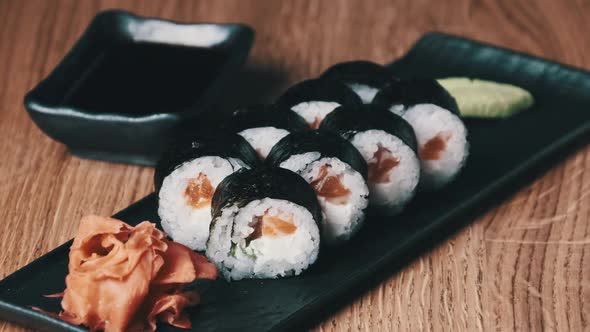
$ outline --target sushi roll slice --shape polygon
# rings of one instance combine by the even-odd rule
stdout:
[[[309,130],[306,121],[296,113],[290,110],[274,105],[255,105],[236,110],[232,114],[230,120],[230,125],[231,129],[247,140],[250,145],[254,148],[261,160],[264,160],[274,145],[281,139],[286,136],[291,132]]]
[[[246,278],[274,278],[297,275],[304,271],[317,259],[320,243],[319,230],[318,225],[321,221],[321,210],[314,192],[305,180],[295,173],[281,168],[260,167],[248,170],[243,169],[227,177],[218,187],[213,198],[212,208],[214,217],[207,246],[206,255],[219,269],[227,280],[238,280]]]
[[[316,79],[303,81],[291,87],[278,99],[276,103],[295,112],[305,119],[311,129],[317,129],[325,116],[339,106],[355,107],[359,106],[362,102],[358,96],[346,86],[340,82],[322,79]]]
[[[237,135],[231,135],[224,137],[212,137],[180,142],[166,153],[157,164],[154,177],[156,190],[158,197],[158,211],[164,231],[175,241],[185,245],[194,250],[204,250],[209,233],[209,226],[212,218],[211,211],[211,203],[215,189],[225,177],[242,168],[248,168],[254,166],[258,161],[255,151],[243,138]]]
[[[326,70],[321,76],[321,78],[335,80],[344,83],[349,87],[360,97],[363,102],[367,104],[371,102],[378,91],[389,82],[392,77],[391,73],[383,66],[369,61],[351,61],[334,65]]]
[[[277,143],[268,156],[267,161],[270,165],[279,166],[295,172],[302,176],[311,186],[315,191],[322,209],[323,217],[321,225],[322,243],[327,244],[336,244],[350,239],[360,228],[365,218],[365,210],[368,205],[369,190],[366,182],[367,174],[367,165],[363,157],[352,144],[338,135],[333,133],[313,131],[290,134]]]
[[[368,183],[370,191],[370,205],[377,213],[385,215],[393,215],[399,213],[414,195],[420,176],[420,165],[417,155],[417,142],[412,128],[409,123],[386,109],[371,105],[364,105],[359,109],[349,109],[342,107],[337,109],[326,117],[320,126],[320,130],[335,132],[347,139],[356,147],[368,164]]]
[[[463,167],[468,156],[469,148],[467,137],[467,130],[459,116],[459,110],[453,97],[438,83],[433,79],[411,79],[407,80],[393,80],[377,94],[372,103],[388,108],[392,112],[401,116],[412,125],[419,145],[418,152],[421,163],[422,174],[420,187],[428,191],[435,190],[445,186],[455,178]]]

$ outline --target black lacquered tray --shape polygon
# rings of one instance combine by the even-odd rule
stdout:
[[[297,329],[308,327],[324,317],[431,247],[546,169],[574,148],[587,143],[590,134],[590,73],[523,54],[443,34],[429,34],[419,40],[407,55],[389,66],[398,76],[469,76],[515,84],[531,91],[537,102],[532,109],[505,120],[467,120],[471,145],[471,154],[466,168],[453,184],[436,194],[420,195],[401,216],[389,219],[374,217],[369,219],[366,227],[347,246],[321,252],[318,262],[302,276],[279,280],[252,280],[229,283],[218,279],[204,294],[202,306],[191,312],[194,331],[249,330],[253,331]],[[42,295],[63,291],[69,242],[0,281],[0,318],[45,330],[83,330],[29,309],[33,305],[54,311],[59,311],[59,299],[45,299]],[[156,198],[153,194],[120,212],[116,216],[132,224],[145,220],[157,221]],[[160,326],[162,331],[173,330],[167,326]]]

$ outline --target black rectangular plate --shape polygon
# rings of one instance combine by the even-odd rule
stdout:
[[[233,330],[250,331],[296,329],[307,327],[372,285],[468,222],[476,215],[500,200],[561,157],[575,145],[588,143],[590,124],[590,73],[523,54],[447,35],[429,34],[422,38],[405,57],[392,64],[391,68],[397,75],[452,76],[470,76],[515,84],[531,91],[537,100],[532,109],[505,120],[468,120],[467,125],[470,133],[471,155],[464,171],[453,184],[436,194],[419,196],[401,216],[387,220],[371,217],[364,229],[349,243],[341,248],[322,251],[318,262],[301,276],[279,280],[250,280],[231,283],[218,280],[205,292],[202,306],[191,312],[194,331],[214,330],[218,331]],[[59,299],[46,299],[41,295],[62,291],[67,270],[68,242],[0,282],[0,318],[43,329],[78,331],[83,330],[28,309],[33,305],[52,311],[59,311]],[[156,198],[153,194],[121,212],[116,216],[132,224],[145,220],[157,221]],[[163,331],[173,329],[161,325]]]

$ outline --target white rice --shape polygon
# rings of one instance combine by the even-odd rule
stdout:
[[[299,154],[291,156],[280,164],[280,167],[290,170],[294,172],[298,172],[306,167],[311,163],[321,158],[321,153],[317,152],[306,152],[308,153]]]
[[[159,200],[158,213],[161,219],[161,224],[165,232],[175,241],[185,245],[194,250],[204,250],[209,233],[209,227],[211,220],[211,204],[198,208],[193,207],[187,200],[185,192],[190,180],[198,177],[200,173],[206,175],[214,190],[226,176],[243,167],[247,167],[241,160],[233,158],[225,158],[214,156],[205,156],[186,162],[165,178],[159,193]]]
[[[270,127],[262,127],[252,128],[246,129],[238,133],[241,136],[248,141],[249,144],[256,150],[259,155],[261,159],[265,159],[275,144],[283,138],[289,134],[289,131],[280,128]]]
[[[374,160],[374,156],[378,149],[379,144],[390,151],[393,156],[399,159],[399,164],[392,169],[389,174],[389,182],[381,183],[375,183],[369,180],[370,198],[370,204],[381,213],[391,215],[401,212],[403,208],[413,197],[420,178],[420,164],[416,155],[413,150],[397,137],[381,130],[367,130],[369,131],[359,132],[351,139],[351,143],[357,148],[369,165]]]
[[[219,269],[227,280],[238,280],[246,278],[276,278],[285,276],[298,275],[317,260],[320,241],[318,227],[310,212],[300,205],[284,200],[267,198],[253,201],[241,208],[234,205],[223,209],[221,215],[216,218],[212,227],[207,247],[206,255]],[[266,213],[287,220],[293,219],[293,223],[297,228],[294,233],[274,237],[264,236],[251,240],[248,246],[245,239],[255,230],[252,226],[253,221]]]
[[[368,104],[372,101],[379,90],[378,88],[370,86],[365,84],[355,83],[348,83],[347,85],[359,96],[364,104]]]
[[[309,101],[307,102],[303,102],[291,107],[291,109],[305,119],[309,126],[316,130],[318,127],[312,125],[319,124],[326,116],[328,114],[341,105],[337,102],[317,101]]]
[[[300,174],[309,184],[317,178],[322,166],[326,165],[330,165],[328,176],[337,176],[345,187],[351,192],[346,204],[340,204],[334,203],[322,196],[318,195],[318,200],[321,207],[323,216],[322,225],[322,242],[329,244],[336,244],[350,239],[360,228],[365,218],[364,211],[368,204],[369,190],[365,181],[361,174],[356,171],[349,165],[336,158],[320,158],[319,152],[310,152],[302,154],[294,155],[283,162],[280,166]]]
[[[393,113],[397,115],[402,116],[405,114],[406,108],[401,104],[395,104],[391,106],[390,106],[389,110]]]
[[[469,145],[467,139],[467,131],[463,123],[459,117],[445,109],[433,104],[419,104],[412,107],[408,108],[403,116],[412,126],[415,132],[419,146],[422,147],[431,139],[440,134],[450,135],[446,143],[445,149],[441,152],[439,160],[421,160],[422,177],[420,186],[426,190],[434,190],[443,187],[454,179],[458,174],[464,165],[468,155]]]

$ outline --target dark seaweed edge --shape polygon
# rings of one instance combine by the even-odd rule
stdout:
[[[235,133],[230,135],[208,136],[190,139],[184,139],[177,142],[166,151],[155,167],[154,178],[155,189],[158,193],[165,178],[184,163],[197,158],[207,156],[218,156],[224,158],[236,158],[241,160],[250,167],[255,167],[259,162],[256,152],[245,139]]]
[[[344,84],[338,81],[327,79],[312,79],[302,81],[292,86],[288,89],[279,97],[275,103],[280,106],[289,109],[303,102],[319,101],[335,102],[342,106],[352,107],[356,107],[362,104],[360,97]]]
[[[319,130],[337,133],[347,139],[350,139],[359,132],[373,129],[382,130],[398,138],[412,149],[417,154],[418,144],[414,131],[411,125],[401,117],[378,105],[368,104],[355,109],[351,108],[340,107],[327,115],[320,125]]]
[[[320,78],[335,80],[344,83],[356,83],[365,84],[374,87],[380,88],[386,85],[390,80],[393,77],[390,71],[384,66],[370,61],[362,60],[358,60],[339,63],[328,68],[321,74]]]
[[[236,205],[240,208],[255,200],[259,200],[265,198],[270,198],[286,200],[299,205],[307,209],[312,215],[319,228],[322,220],[322,215],[321,208],[314,191],[304,179],[297,174],[289,170],[276,167],[261,166],[253,169],[242,169],[226,177],[217,187],[213,196],[211,208],[213,217],[212,225],[221,214],[224,208],[232,205]]]
[[[271,126],[272,127],[288,130],[290,132],[310,130],[307,122],[298,114],[291,110],[275,104],[257,104],[239,108],[232,113],[229,119],[228,128],[233,132],[238,132],[246,129]]]
[[[403,105],[405,109],[418,104],[433,104],[448,110],[454,114],[459,116],[459,109],[456,101],[449,92],[434,79],[422,78],[411,78],[409,79],[393,79],[378,91],[371,103],[372,104],[389,108],[394,105]]]
[[[319,152],[322,157],[334,157],[346,163],[361,175],[366,181],[367,177],[368,167],[366,162],[360,153],[349,141],[334,133],[323,131],[309,131],[307,132],[292,133],[279,141],[272,149],[267,157],[266,162],[269,166],[274,166],[279,167],[279,165],[293,155],[309,152]]]

